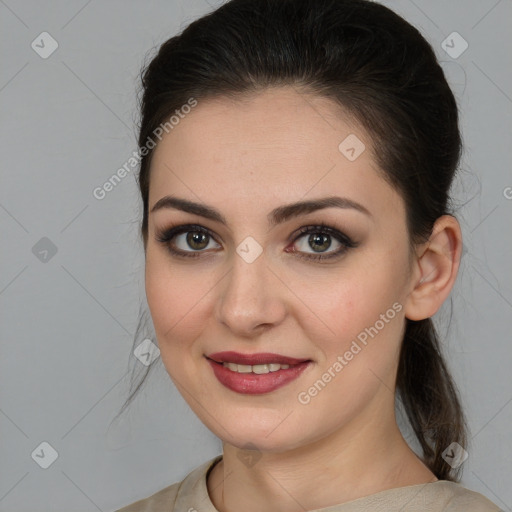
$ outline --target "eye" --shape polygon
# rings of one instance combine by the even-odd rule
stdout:
[[[347,235],[332,227],[323,225],[307,226],[300,229],[298,235],[294,239],[294,248],[285,251],[294,254],[298,257],[309,260],[324,260],[342,256],[348,249],[357,247],[357,243],[353,242]],[[168,228],[157,233],[156,240],[164,245],[171,254],[178,257],[199,257],[209,249],[216,249],[221,248],[210,231],[202,226],[198,225],[180,225]],[[333,246],[338,249],[329,251]]]
[[[349,249],[358,246],[350,238],[338,230],[329,226],[322,225],[310,226],[304,227],[299,230],[299,236],[295,238],[294,242],[297,248],[288,252],[296,253],[298,257],[306,259],[319,260],[323,260],[337,257],[342,255]],[[335,250],[329,251],[333,245],[339,247]],[[314,252],[308,252],[309,248]]]
[[[178,256],[189,257],[197,257],[208,248],[212,249],[209,245],[213,242],[217,245],[213,248],[220,248],[220,245],[215,241],[213,236],[209,230],[199,225],[182,225],[167,229],[157,234],[156,240],[165,245],[171,254]]]

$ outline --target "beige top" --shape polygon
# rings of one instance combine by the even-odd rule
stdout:
[[[499,507],[494,504],[481,494],[471,491],[456,483],[444,480],[440,480],[431,483],[414,485],[387,490],[342,504],[319,509],[311,512],[386,512],[390,511],[417,512],[500,512]],[[211,501],[207,489],[207,477],[209,470],[223,458],[221,454],[198,467],[186,476],[183,481],[169,486],[148,497],[116,511],[117,512],[218,512]]]

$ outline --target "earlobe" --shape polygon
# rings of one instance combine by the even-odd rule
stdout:
[[[445,215],[438,218],[433,227],[432,234],[427,242],[418,247],[411,275],[411,290],[405,302],[405,315],[408,319],[417,321],[433,316],[439,309],[451,292],[457,276],[462,249],[462,236],[460,226],[457,220],[452,215]]]

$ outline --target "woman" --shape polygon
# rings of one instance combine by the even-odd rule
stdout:
[[[166,42],[144,71],[139,142],[142,160],[139,181],[144,207],[142,227],[146,258],[146,294],[162,360],[177,388],[203,423],[223,441],[223,454],[203,464],[180,482],[125,508],[121,512],[166,510],[207,512],[300,511],[350,512],[376,510],[484,512],[500,510],[490,500],[456,483],[466,452],[466,426],[456,389],[444,363],[431,319],[448,297],[456,279],[461,253],[461,229],[449,210],[449,190],[461,153],[457,106],[432,49],[416,29],[384,6],[364,0],[232,0]],[[403,438],[395,418],[395,397],[402,403],[422,451],[419,457]]]

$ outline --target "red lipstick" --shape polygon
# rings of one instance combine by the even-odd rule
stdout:
[[[213,353],[206,357],[212,369],[215,376],[220,383],[232,391],[243,394],[262,394],[271,392],[285,385],[299,377],[306,368],[311,365],[311,360],[294,358],[277,354],[267,353],[244,354],[231,351]],[[283,368],[265,373],[246,372],[242,373],[227,367],[222,363],[230,363],[236,365],[244,365],[247,371],[247,366],[266,365],[278,364],[283,365],[288,365],[288,368]]]

